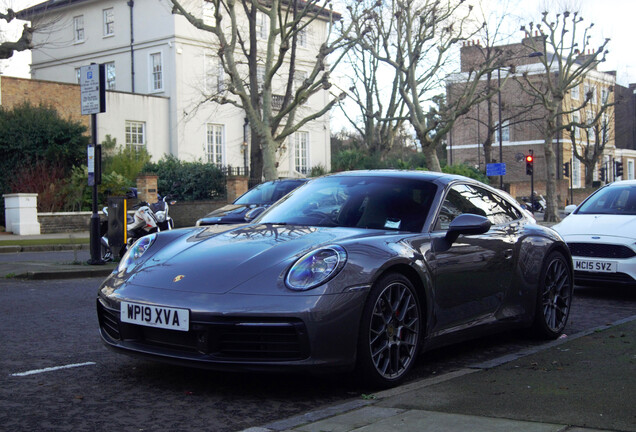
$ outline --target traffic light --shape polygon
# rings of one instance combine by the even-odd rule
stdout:
[[[570,176],[570,162],[567,162],[563,163],[563,176],[569,178]]]
[[[601,181],[605,182],[606,180],[606,169],[605,167],[601,167],[600,170],[600,177]]]
[[[623,174],[623,163],[621,162],[615,161],[615,176],[617,177],[621,177]]]
[[[533,166],[534,158],[532,153],[526,155],[525,159],[526,161],[526,174],[529,175],[533,175]]]

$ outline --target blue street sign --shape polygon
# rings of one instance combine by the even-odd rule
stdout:
[[[486,175],[489,176],[501,176],[506,175],[506,164],[504,163],[490,163],[486,165]]]

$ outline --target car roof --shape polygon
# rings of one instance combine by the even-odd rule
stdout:
[[[382,169],[380,170],[366,170],[346,171],[328,175],[329,176],[366,176],[392,178],[402,178],[418,180],[439,181],[443,183],[449,183],[458,180],[465,180],[476,181],[474,180],[463,176],[431,171],[407,170]]]
[[[636,180],[619,180],[621,181],[616,181],[607,185],[607,187],[611,187],[628,186],[636,186]]]

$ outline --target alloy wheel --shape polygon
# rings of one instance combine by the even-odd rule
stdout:
[[[387,285],[377,298],[373,308],[369,331],[369,347],[373,364],[378,373],[386,379],[397,379],[406,372],[416,356],[417,342],[419,337],[420,319],[418,306],[413,292],[403,283],[396,281]]]
[[[569,270],[565,262],[560,257],[552,260],[549,265],[545,274],[544,283],[544,288],[542,294],[542,304],[545,323],[552,332],[560,332],[566,324],[571,303],[572,289],[572,283]]]

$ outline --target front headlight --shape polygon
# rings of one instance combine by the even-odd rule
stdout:
[[[117,269],[118,272],[127,271],[127,272],[131,270],[136,262],[145,252],[152,244],[155,240],[157,236],[156,232],[140,238],[136,241],[128,250],[124,255],[121,260]]]
[[[313,251],[298,259],[294,265],[290,268],[286,278],[286,284],[288,288],[295,290],[308,290],[324,283],[333,277],[341,270],[345,263],[347,258],[346,251],[341,246],[331,245]]]

